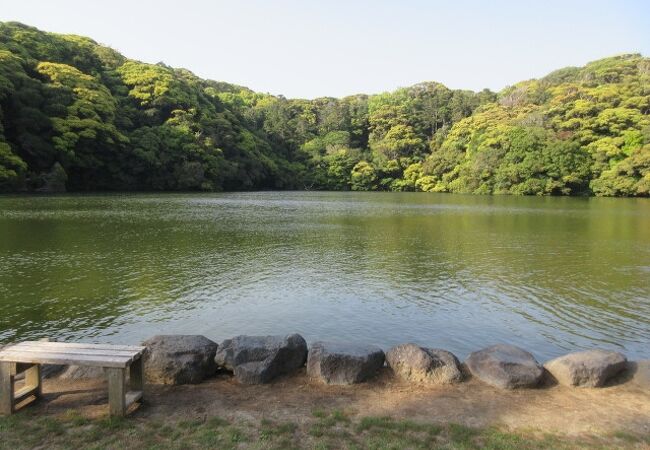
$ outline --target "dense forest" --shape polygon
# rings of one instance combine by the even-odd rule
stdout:
[[[650,196],[650,59],[637,54],[622,55],[556,71],[543,78],[522,82],[498,92],[453,90],[432,81],[381,94],[305,100],[259,93],[237,85],[200,79],[188,70],[131,60],[89,38],[43,32],[20,23],[0,23],[0,191],[175,190],[206,190],[297,189],[420,191],[488,194]]]

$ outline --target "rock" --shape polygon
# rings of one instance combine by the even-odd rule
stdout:
[[[316,342],[310,347],[307,364],[307,373],[310,378],[316,379],[327,384],[342,385],[348,385],[361,382],[374,375],[383,366],[385,358],[384,352],[378,347],[374,346],[320,342]]]
[[[613,351],[596,349],[572,353],[557,358],[547,362],[544,367],[561,385],[581,387],[602,387],[608,379],[616,375],[622,371],[627,367],[627,359],[623,354]]]
[[[386,354],[386,360],[388,364],[397,376],[405,380],[422,383],[441,384],[449,384],[459,382],[463,379],[458,359],[451,353],[445,350],[420,347],[414,344],[403,344],[392,348]]]
[[[105,372],[103,368],[99,367],[73,366],[65,366],[61,372],[55,377],[59,379],[66,379],[71,380],[86,379],[105,378]]]
[[[288,374],[297,370],[303,366],[307,358],[307,344],[303,337],[298,334],[292,334],[285,336],[238,336],[222,342],[215,358],[216,364],[220,367],[233,371],[238,382],[245,384],[263,384],[268,383],[280,375]]]
[[[147,350],[144,356],[145,378],[147,382],[155,384],[167,384],[174,385],[199,383],[207,377],[212,376],[216,371],[214,357],[218,348],[217,344],[203,336],[197,335],[159,335],[151,338],[143,343]]]
[[[484,382],[498,388],[507,389],[534,387],[540,382],[544,370],[530,353],[513,345],[505,344],[498,344],[470,354],[465,363],[472,374]]]

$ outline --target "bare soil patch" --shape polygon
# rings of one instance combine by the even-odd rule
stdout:
[[[349,387],[325,386],[311,382],[303,372],[266,385],[248,386],[239,384],[225,373],[198,385],[174,386],[147,386],[145,403],[132,412],[133,417],[158,421],[173,420],[193,420],[216,416],[236,420],[270,420],[303,424],[311,419],[315,411],[343,411],[350,417],[382,416],[432,423],[453,423],[474,427],[498,426],[513,429],[535,430],[572,435],[626,432],[643,435],[650,435],[650,361],[630,364],[630,370],[603,388],[585,389],[562,387],[548,380],[540,388],[508,391],[493,388],[473,378],[457,385],[433,387],[409,384],[395,379],[387,368],[369,382]],[[72,409],[89,418],[105,417],[107,413],[107,390],[103,380],[47,380],[44,385],[45,399],[29,407],[35,414],[59,414]]]

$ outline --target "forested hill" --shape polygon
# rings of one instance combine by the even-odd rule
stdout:
[[[200,79],[187,70],[133,61],[85,37],[48,33],[17,23],[0,23],[0,191],[172,190],[333,189],[570,195],[649,196],[650,188],[650,60],[635,53],[595,61],[581,68],[563,68],[541,79],[522,82],[500,92],[451,90],[438,83],[423,83],[384,94],[302,100],[259,93],[231,84]]]

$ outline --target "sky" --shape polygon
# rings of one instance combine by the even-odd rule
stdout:
[[[84,35],[113,48],[130,58],[152,63],[160,62],[189,69],[199,76],[243,85],[255,90],[293,98],[340,97],[357,93],[378,93],[424,81],[438,81],[452,88],[497,90],[522,80],[540,77],[558,68],[581,65],[593,60],[622,53],[638,52],[650,57],[650,0],[511,0],[450,0],[446,1],[404,0],[325,0],[321,1],[301,0],[175,0],[103,0],[0,0],[0,21],[19,21],[47,31]]]

